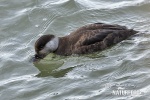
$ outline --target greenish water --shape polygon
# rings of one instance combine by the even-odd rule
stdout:
[[[0,100],[150,100],[150,49],[150,0],[21,0],[0,0],[0,76]],[[78,56],[76,55],[68,57],[62,57],[54,55],[50,55],[39,63],[30,63],[29,60],[34,54],[34,43],[42,34],[54,34],[60,36],[66,35],[84,25],[99,22],[124,25],[139,31],[140,33],[104,51],[82,56]]]

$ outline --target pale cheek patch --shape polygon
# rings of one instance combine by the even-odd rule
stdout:
[[[48,42],[45,47],[48,49],[50,50],[48,51],[55,51],[58,47],[59,40],[58,37],[55,37],[55,38]]]
[[[55,38],[48,42],[42,50],[41,49],[39,53],[42,54],[47,54],[56,50],[58,47],[59,40],[58,37],[55,37]]]
[[[46,47],[40,51],[40,54],[45,54],[49,53],[49,51]]]

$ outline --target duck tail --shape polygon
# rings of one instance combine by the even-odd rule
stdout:
[[[140,31],[133,30],[135,29],[130,29],[130,34],[133,35],[139,32]]]

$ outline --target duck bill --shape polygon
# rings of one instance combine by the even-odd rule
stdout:
[[[35,54],[34,57],[31,58],[30,62],[37,62],[44,58],[46,55],[40,54]]]

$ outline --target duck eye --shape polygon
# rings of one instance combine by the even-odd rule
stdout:
[[[43,46],[40,46],[40,49],[43,49]]]
[[[37,56],[34,58],[39,59],[39,57]]]

